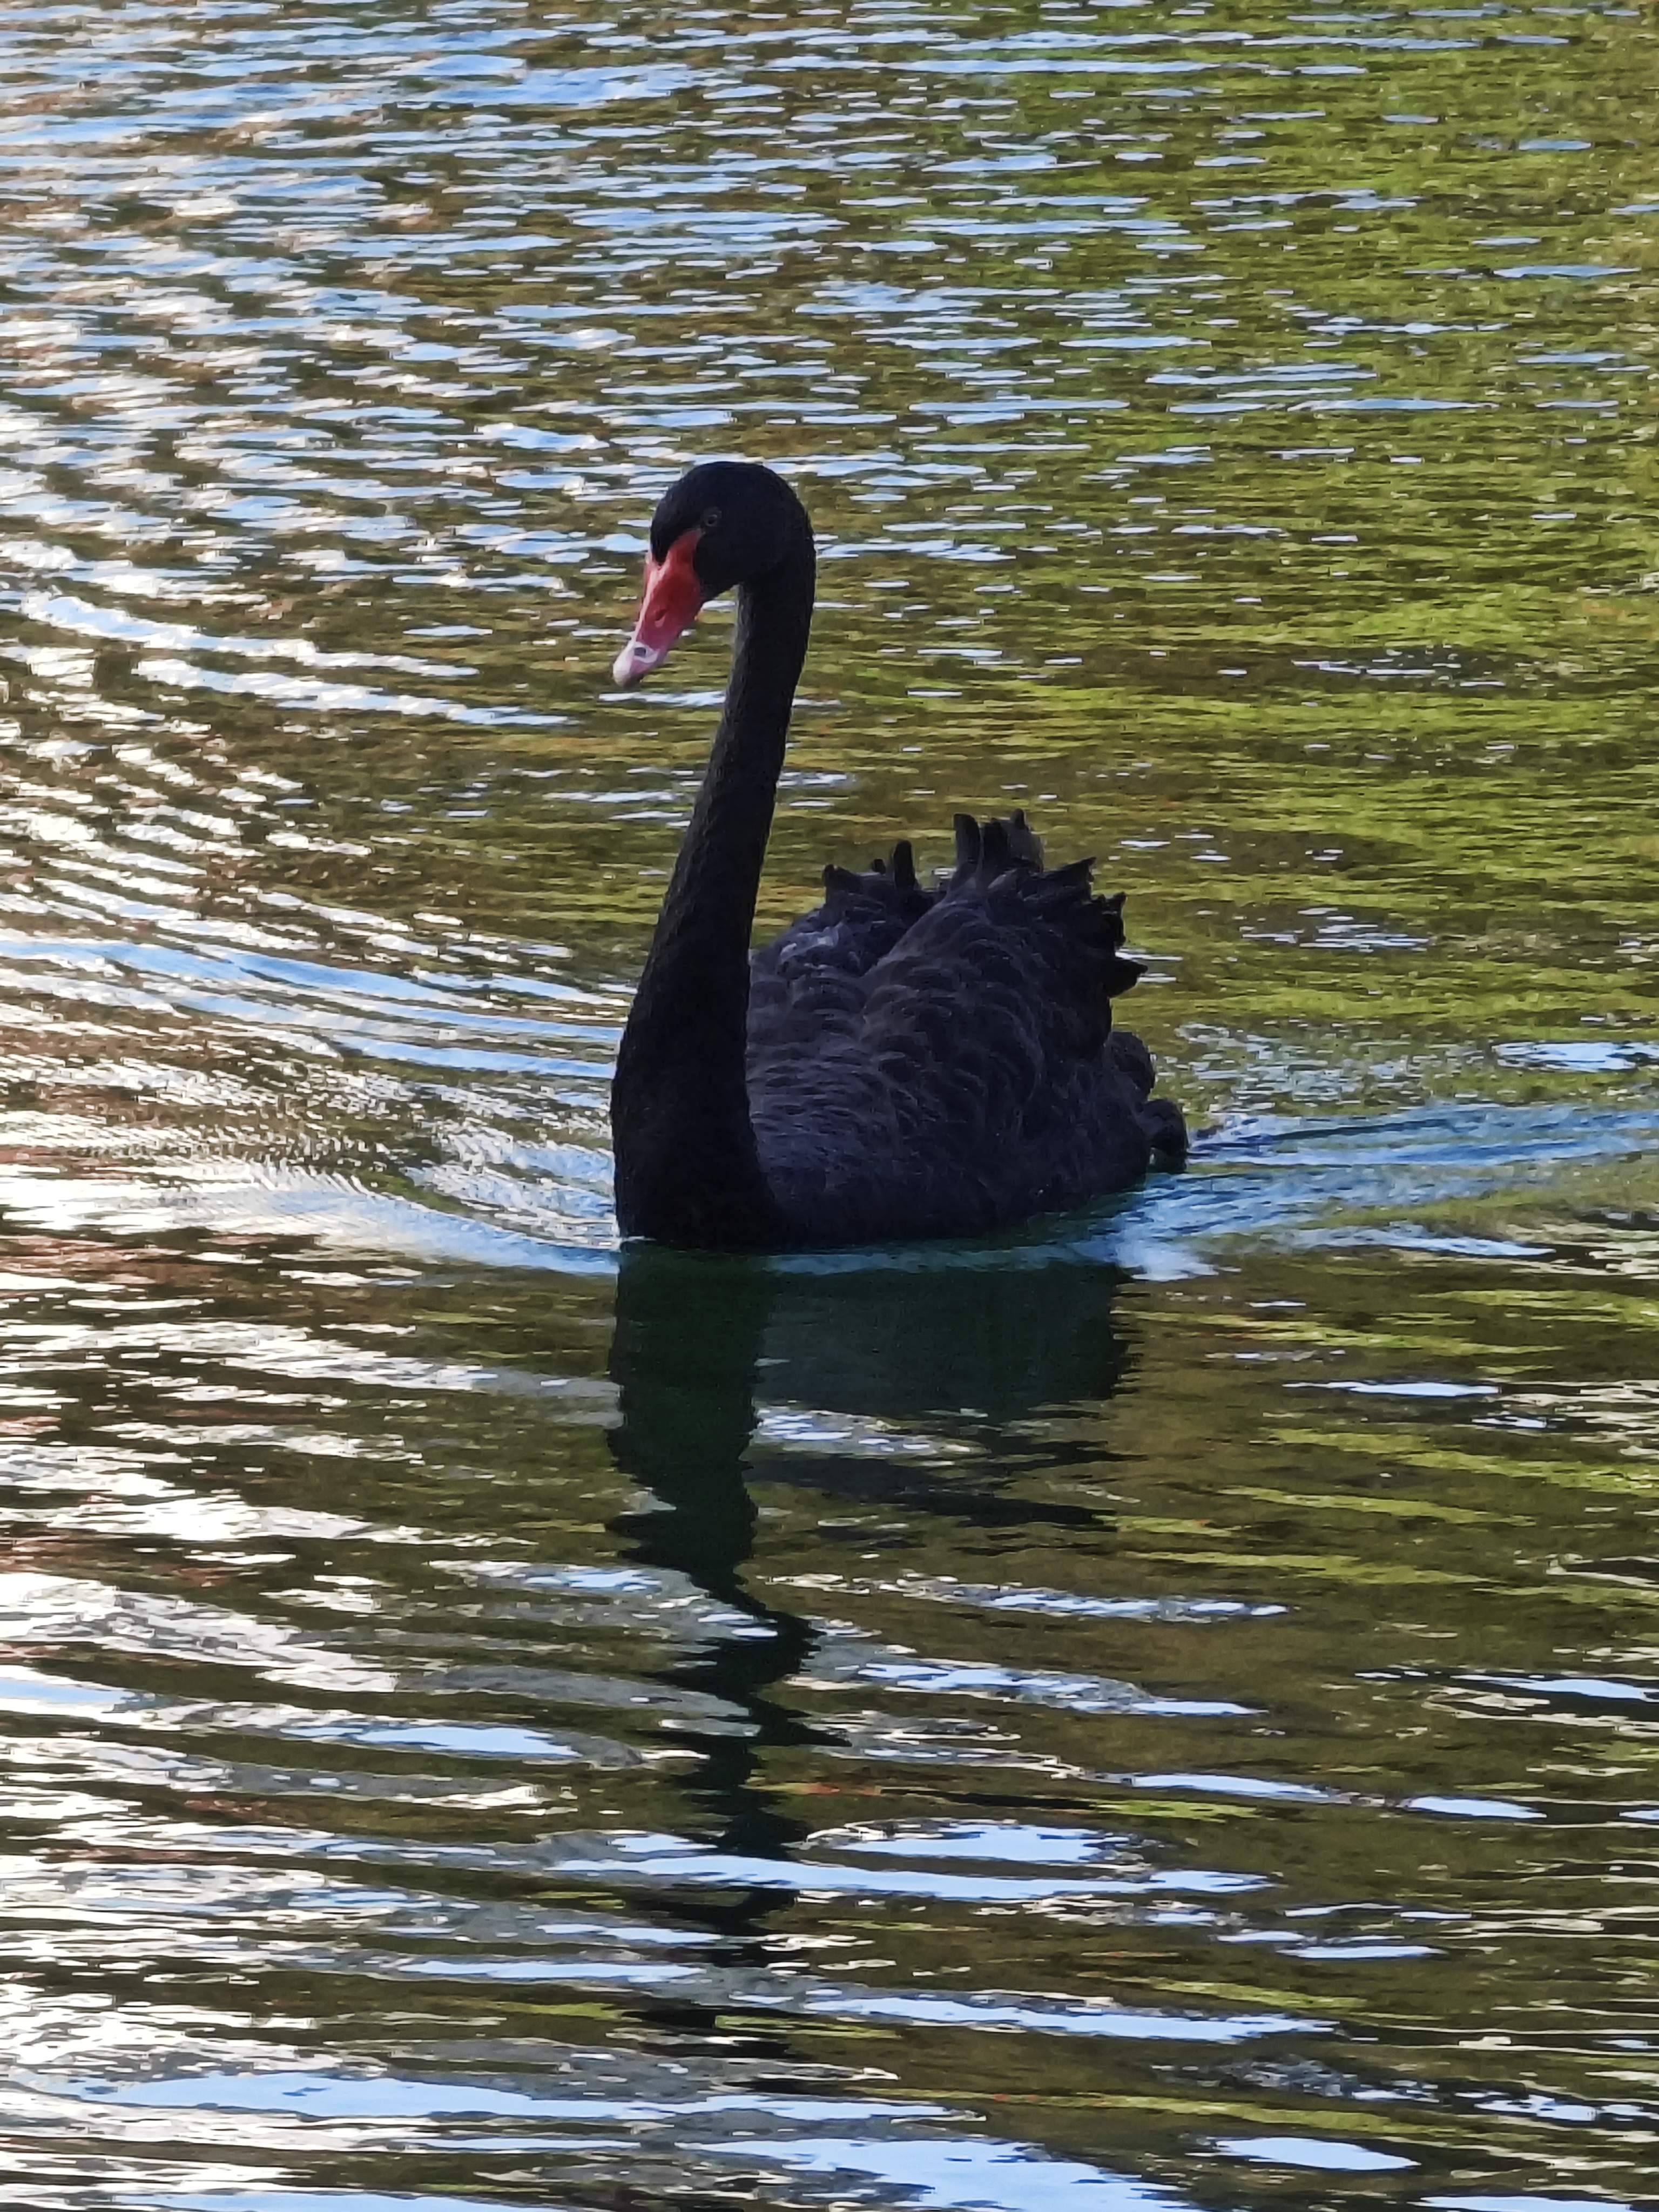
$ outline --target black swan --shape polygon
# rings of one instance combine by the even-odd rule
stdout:
[[[956,820],[956,871],[931,890],[919,882],[908,842],[861,874],[829,867],[824,903],[750,957],[750,933],[794,692],[804,665],[814,599],[815,548],[807,514],[786,482],[760,465],[717,461],[692,468],[656,507],[638,622],[612,672],[627,687],[658,665],[708,599],[736,589],[737,629],[724,712],[622,1040],[611,1097],[617,1218],[623,1234],[692,1248],[781,1249],[979,1234],[1131,1185],[1158,1154],[1178,1160],[1187,1140],[1179,1109],[1152,1096],[1154,1068],[1140,1040],[1111,1027],[1110,1004],[1142,971],[1122,957],[1121,896],[1093,896],[1087,860],[1050,871],[1025,820]]]

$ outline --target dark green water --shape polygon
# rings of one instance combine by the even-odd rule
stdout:
[[[842,4],[749,10],[51,0],[0,11],[4,1148],[0,2194],[11,2212],[636,2212],[660,2204],[1040,2212],[1632,2207],[1659,2198],[1659,507],[1655,482],[1659,36],[1637,8]],[[810,902],[817,869],[912,832],[940,860],[951,810],[1025,804],[1055,849],[1097,852],[1152,965],[1133,1012],[1202,1134],[1189,1173],[994,1248],[763,1267],[616,1251],[608,1199],[605,1076],[724,680],[724,616],[637,696],[609,689],[653,498],[690,458],[732,450],[786,467],[820,525],[823,599],[763,900],[769,924]]]

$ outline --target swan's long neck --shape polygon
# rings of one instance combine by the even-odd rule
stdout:
[[[804,663],[813,599],[813,555],[810,538],[764,579],[738,590],[732,676],[710,761],[672,878],[621,1045],[612,1094],[617,1218],[623,1232],[684,1245],[724,1248],[763,1247],[777,1242],[777,1215],[762,1173],[750,1114],[745,1068],[750,938],[794,691]]]

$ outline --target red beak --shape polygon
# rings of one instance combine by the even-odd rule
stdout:
[[[615,660],[612,673],[617,686],[629,688],[661,664],[673,643],[695,620],[706,599],[695,571],[692,560],[702,532],[695,527],[681,534],[659,563],[647,555],[642,599],[633,634]]]

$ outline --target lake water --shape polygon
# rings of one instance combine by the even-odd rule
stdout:
[[[1374,9],[917,0],[581,15],[507,0],[47,0],[4,10],[0,985],[3,1288],[0,2206],[22,2212],[635,2212],[664,2204],[981,2212],[1222,2212],[1387,2205],[1504,2212],[1651,2203],[1659,2159],[1659,484],[1656,484],[1659,33],[1632,6]],[[637,696],[611,690],[653,502],[689,459],[738,450],[788,471],[821,531],[821,607],[763,900],[769,926],[811,902],[818,869],[910,834],[943,862],[952,810],[1026,805],[1056,853],[1095,851],[1151,966],[1131,1009],[1200,1134],[1188,1172],[993,1245],[754,1265],[615,1247],[605,1079],[724,683],[726,612]]]

